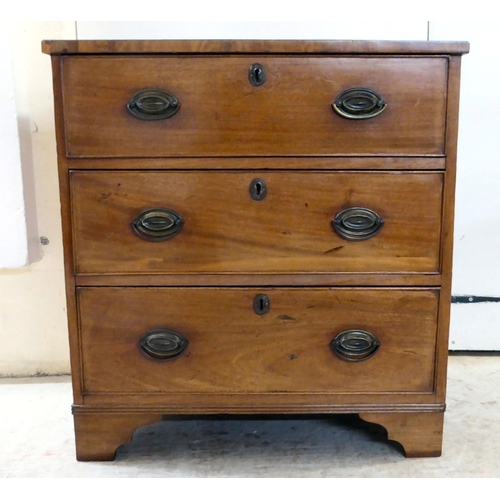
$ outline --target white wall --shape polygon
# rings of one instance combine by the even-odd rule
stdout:
[[[32,162],[32,177],[35,189],[26,201],[36,207],[36,216],[39,234],[48,238],[50,244],[42,247],[43,257],[39,262],[14,270],[0,269],[0,375],[12,374],[59,373],[69,371],[69,361],[63,271],[62,245],[55,142],[52,84],[50,57],[41,53],[41,39],[75,39],[75,22],[34,22],[29,23],[11,23],[11,37],[7,42],[13,51],[15,87],[21,145],[20,155],[23,161]],[[11,204],[7,212],[2,211],[2,224],[12,216],[14,208]],[[18,175],[16,185],[21,180]]]
[[[77,21],[78,39],[300,39],[344,39],[375,40],[379,39],[392,40],[426,40],[428,25],[427,21],[407,21],[395,23],[389,20],[379,19],[375,22],[361,19],[354,23],[341,20],[330,19],[324,22],[272,22],[268,21],[210,22],[141,22]]]
[[[14,268],[24,266],[29,262],[28,239],[25,205],[23,187],[23,182],[15,96],[13,55],[12,51],[11,34],[7,23],[0,21],[0,66],[2,70],[2,78],[0,78],[0,108],[2,112],[0,116],[0,143],[2,151],[0,158],[0,212],[3,216],[0,226],[0,268]]]
[[[500,297],[500,101],[498,86],[500,78],[500,33],[498,21],[456,21],[452,22],[430,22],[429,35],[431,40],[468,40],[471,45],[470,53],[462,58],[461,96],[457,172],[455,231],[453,277],[453,295],[474,295]],[[460,350],[500,350],[500,303],[486,303],[452,304],[450,348]]]

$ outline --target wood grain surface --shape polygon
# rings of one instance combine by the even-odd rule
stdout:
[[[442,448],[444,412],[420,412],[418,413],[408,412],[406,413],[359,413],[360,418],[366,421],[380,425],[386,428],[388,435],[388,439],[396,441],[403,446],[406,457],[410,458],[429,457],[437,457],[441,456]]]
[[[63,158],[60,165],[63,170],[202,170],[324,170],[403,170],[407,171],[422,170],[445,170],[446,158],[442,156],[416,157],[391,157],[383,156],[361,157],[317,157],[313,156],[305,157],[238,157],[237,159],[229,157],[181,158],[110,158],[88,159]]]
[[[272,53],[331,54],[465,54],[469,51],[469,43],[464,41],[455,42],[451,41],[388,41],[346,40],[44,40],[42,44],[42,51],[47,54],[103,54],[124,53],[141,54],[168,53],[172,54],[221,53],[233,54],[242,53],[257,53],[261,54]]]
[[[408,286],[420,286],[429,287],[441,285],[442,278],[441,274],[435,273],[388,274],[370,273],[311,273],[304,274],[285,274],[258,273],[240,274],[230,273],[206,274],[194,273],[172,274],[85,274],[75,276],[76,286],[395,286],[399,287]]]
[[[455,190],[457,163],[457,148],[459,113],[460,91],[460,79],[461,57],[452,57],[450,61],[449,74],[447,130],[446,139],[446,165],[445,182],[443,194],[443,230],[441,256],[443,281],[441,291],[437,349],[436,392],[439,401],[445,402],[446,398],[447,370],[449,345],[450,314],[451,302],[453,267],[454,221],[455,207]]]
[[[154,423],[161,420],[161,414],[142,413],[144,414],[133,413],[131,414],[75,414],[74,418],[77,461],[110,461],[114,460],[117,448],[122,444],[128,443],[131,440],[133,432],[139,427]]]
[[[439,270],[442,173],[291,173],[258,171],[245,172],[73,172],[71,176],[73,221],[76,268],[78,273],[178,273],[257,272],[290,273],[325,272],[334,273],[357,272],[435,272]],[[154,243],[142,240],[132,231],[130,224],[144,210],[151,207],[163,207],[176,211],[185,221],[181,233],[167,241]],[[366,207],[378,213],[386,223],[376,236],[364,241],[346,241],[333,230],[331,222],[340,211],[350,207]],[[250,182],[256,178],[262,178],[267,185],[267,197],[261,201],[254,201],[249,194]]]
[[[85,393],[176,393],[189,392],[215,393],[304,392],[315,393],[432,392],[434,380],[434,359],[438,297],[438,290],[352,289],[299,288],[295,289],[189,288],[90,288],[78,288]],[[139,350],[138,341],[147,331],[164,327],[188,338],[189,344],[185,356],[171,362],[161,362],[149,360]],[[382,344],[373,358],[360,362],[347,362],[336,356],[330,348],[330,343],[338,333],[351,329],[361,329],[371,332]],[[270,311],[262,317],[253,311],[253,301],[257,293],[266,293],[270,301]]]
[[[62,58],[67,153],[69,157],[152,157],[185,156],[361,155],[419,155],[443,153],[448,59],[444,57],[422,58],[358,58],[242,56],[158,57],[109,56],[105,57],[72,56]],[[137,92],[149,88],[159,88],[174,94],[181,103],[180,111],[171,118],[158,121],[145,121],[134,118],[125,107]],[[345,90],[359,87],[368,88],[379,94],[387,103],[387,109],[377,117],[364,120],[350,120],[338,116],[331,106],[337,96]],[[266,84],[253,88],[248,79],[248,69],[256,61],[263,65],[267,74]]]

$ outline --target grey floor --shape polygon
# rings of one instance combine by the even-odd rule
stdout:
[[[101,463],[80,463],[75,460],[72,417],[70,413],[71,393],[69,377],[52,377],[28,379],[0,379],[0,477],[323,477],[500,477],[500,356],[451,356],[449,366],[448,409],[445,415],[443,454],[441,458],[405,459],[398,446],[387,442],[380,428],[366,428],[351,416],[313,418],[209,419],[171,419],[137,430],[131,443],[120,447],[115,462]]]

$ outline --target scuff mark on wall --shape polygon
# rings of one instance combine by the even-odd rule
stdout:
[[[467,304],[485,302],[500,302],[500,297],[483,296],[467,295],[462,295],[458,296],[452,296],[451,302],[459,304]]]

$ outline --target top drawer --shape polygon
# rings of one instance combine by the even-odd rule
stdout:
[[[330,155],[443,155],[444,149],[447,73],[447,57],[279,57],[256,55],[252,56],[67,56],[62,58],[62,74],[67,156],[72,157],[128,157]],[[173,95],[180,104],[179,110],[169,118],[149,121],[134,117],[126,106],[138,92],[146,89],[161,89]],[[381,113],[371,118],[353,119],[340,116],[332,107],[339,95],[350,89],[369,89],[387,105]],[[252,86],[248,69],[255,63],[262,65],[266,79],[264,85]],[[371,103],[370,98],[351,97],[348,101],[348,114]],[[154,106],[158,98],[154,97],[142,107]]]

